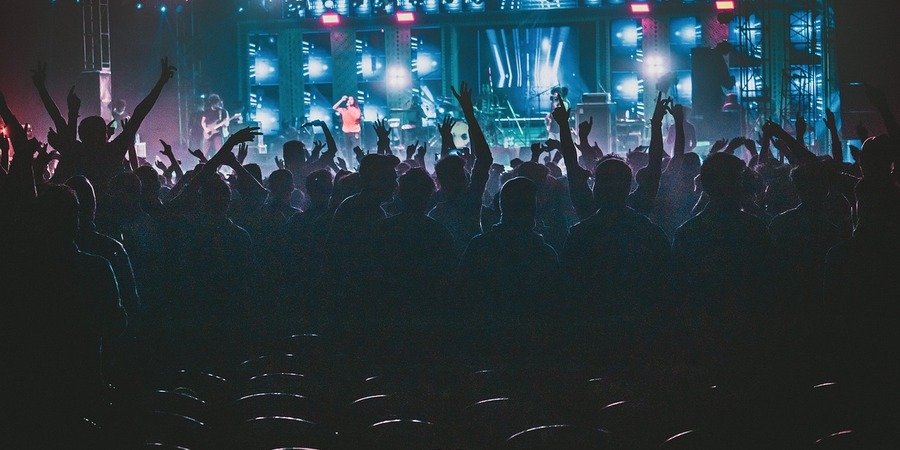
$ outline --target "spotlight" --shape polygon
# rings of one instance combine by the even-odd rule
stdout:
[[[143,4],[142,3],[137,3],[135,6],[137,7],[135,8],[139,10],[143,8]]]
[[[340,23],[340,17],[337,13],[329,12],[322,15],[322,23],[326,25],[336,25]]]
[[[414,13],[410,12],[399,12],[396,14],[397,20],[398,22],[403,23],[407,23],[414,22],[415,18]]]
[[[716,1],[716,9],[720,11],[731,11],[735,9],[735,2],[733,1]]]
[[[161,5],[163,6],[160,6],[160,10],[163,14],[164,13],[167,11],[167,7],[165,5]]]
[[[650,5],[646,3],[631,3],[631,5],[630,5],[632,13],[638,14],[642,14],[649,13],[650,11]]]

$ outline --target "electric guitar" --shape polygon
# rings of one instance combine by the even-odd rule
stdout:
[[[240,119],[242,114],[238,113],[232,116],[224,118],[220,121],[208,125],[203,128],[203,136],[205,140],[209,140],[217,133],[221,130],[223,137],[227,138],[229,133],[227,127],[231,121]]]

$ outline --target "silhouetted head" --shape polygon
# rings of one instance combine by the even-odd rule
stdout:
[[[112,110],[118,114],[119,114],[123,113],[126,109],[127,108],[127,104],[125,100],[123,99],[117,99],[112,105]]]
[[[94,188],[88,179],[81,175],[76,175],[66,181],[66,185],[72,189],[76,194],[79,205],[79,214],[82,222],[93,222],[96,214],[96,196]]]
[[[803,203],[812,204],[821,203],[826,197],[828,190],[828,181],[827,176],[821,163],[817,162],[812,162],[798,166],[791,171],[791,179],[800,198]]]
[[[149,200],[158,198],[159,192],[161,185],[159,181],[159,176],[156,170],[149,166],[141,166],[133,172],[140,180],[142,188],[142,197]]]
[[[401,176],[407,172],[411,169],[411,167],[408,163],[404,162],[400,162],[395,169],[396,173],[398,177]]]
[[[529,224],[533,226],[536,213],[536,185],[530,180],[524,177],[516,177],[504,183],[501,189],[499,202],[501,215],[501,222],[506,223],[516,223]]]
[[[107,124],[101,116],[90,116],[83,119],[80,123],[78,129],[80,141],[89,147],[96,147],[104,144],[108,141]]]
[[[331,195],[334,188],[334,178],[330,171],[323,169],[319,169],[309,174],[306,179],[305,184],[306,191],[315,204],[318,200],[327,200]]]
[[[716,153],[705,160],[700,171],[700,179],[703,190],[710,196],[711,200],[739,200],[741,192],[741,173],[744,168],[744,163],[740,158],[726,153]]]
[[[305,145],[300,141],[296,140],[292,140],[284,143],[282,148],[284,164],[288,167],[292,167],[299,164],[302,164],[305,158]]]
[[[52,184],[41,187],[35,206],[35,219],[34,230],[43,242],[52,246],[66,244],[74,241],[79,226],[79,205],[76,192],[67,186]]]
[[[399,178],[399,184],[398,195],[403,207],[404,211],[419,214],[424,214],[430,199],[435,190],[435,184],[431,177],[424,169],[418,168],[412,168]]]
[[[274,197],[281,199],[289,199],[294,189],[293,173],[285,169],[280,169],[273,172],[268,179],[268,187]]]
[[[548,168],[544,165],[536,162],[526,161],[516,168],[516,175],[527,178],[538,186],[546,184],[548,176],[550,172]]]
[[[251,163],[243,165],[244,169],[248,171],[258,182],[262,183],[262,172],[261,168],[258,164],[254,163]]]
[[[865,141],[861,149],[860,156],[860,166],[864,177],[887,178],[890,176],[892,161],[892,142],[888,136],[883,135],[870,138]]]
[[[142,186],[141,180],[135,173],[121,173],[114,176],[108,183],[108,189],[109,195],[121,202],[128,203],[137,203],[141,200]]]
[[[330,207],[336,207],[347,198],[360,192],[361,186],[360,175],[356,172],[340,171],[335,177],[334,182],[334,186],[330,201]]]
[[[593,191],[593,195],[596,202],[606,204],[611,204],[615,205],[624,203],[631,190],[632,180],[633,175],[630,167],[624,161],[617,159],[606,159],[598,164],[595,169],[595,178]]]
[[[219,218],[225,218],[227,214],[231,198],[231,191],[227,183],[219,177],[210,177],[209,179],[203,180],[200,192],[201,196],[201,211],[208,216]]]
[[[681,172],[684,178],[687,179],[693,180],[694,177],[700,173],[701,163],[699,155],[693,152],[688,152],[684,154],[682,162]]]
[[[399,163],[399,159],[393,156],[388,156],[376,154],[367,154],[360,162],[359,172],[361,184],[361,192],[366,192],[383,201],[390,200],[397,186],[397,178],[395,168]]]
[[[435,166],[435,173],[441,190],[445,193],[451,195],[461,193],[466,187],[468,183],[468,177],[465,168],[465,161],[462,157],[455,155],[451,155],[439,160]]]

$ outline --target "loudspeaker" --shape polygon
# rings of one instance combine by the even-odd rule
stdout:
[[[584,121],[589,121],[592,116],[594,124],[588,137],[589,142],[588,145],[592,145],[596,142],[600,146],[604,153],[616,152],[617,148],[615,118],[615,103],[580,103],[575,106],[576,131],[578,124]]]

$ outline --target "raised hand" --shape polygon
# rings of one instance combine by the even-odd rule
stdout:
[[[825,112],[825,116],[823,119],[824,123],[829,130],[836,130],[837,125],[836,124],[836,119],[834,113],[830,109],[826,108]]]
[[[237,159],[240,164],[243,165],[245,160],[248,155],[248,151],[249,147],[246,143],[241,143],[238,148]]]
[[[729,141],[727,139],[723,138],[714,142],[710,147],[709,153],[711,154],[719,152],[727,146]]]
[[[316,140],[314,143],[313,154],[319,154],[326,146],[326,144],[320,141]]]
[[[32,80],[35,86],[40,87],[44,86],[46,84],[47,72],[47,64],[39,61],[36,69],[32,70]]]
[[[531,161],[538,161],[539,159],[539,155],[543,152],[545,148],[542,146],[540,142],[536,142],[532,143],[530,148],[531,152]]]
[[[72,86],[69,91],[67,95],[67,104],[69,111],[76,111],[80,110],[81,104],[81,100],[75,92],[75,86]]]
[[[164,84],[174,77],[176,69],[177,68],[171,65],[170,66],[168,57],[164,57],[166,58],[161,59],[161,70],[159,82]]]
[[[551,114],[556,123],[559,125],[562,134],[562,130],[568,130],[569,128],[568,122],[570,115],[570,111],[565,108],[564,105],[560,105],[553,110]]]
[[[346,160],[340,157],[336,157],[336,163],[339,169],[344,171],[348,171]]]
[[[727,145],[724,152],[729,154],[733,154],[736,149],[743,145],[745,141],[744,137],[739,136],[732,139]]]
[[[10,148],[10,144],[7,136],[5,132],[4,130],[4,132],[0,133],[0,151],[1,151],[5,154],[8,152]]]
[[[357,160],[358,161],[362,161],[361,160],[365,155],[364,151],[358,146],[355,146],[353,149],[354,154]]]
[[[160,152],[161,154],[165,156],[171,160],[175,158],[174,155],[171,145],[170,145],[166,142],[160,138],[160,142],[163,147],[163,148]]]
[[[591,130],[593,125],[593,116],[590,116],[588,121],[583,121],[579,123],[578,130],[579,137],[585,137],[589,136]],[[582,145],[588,145],[585,141]]]
[[[155,162],[155,166],[163,172],[163,174],[167,173],[169,169],[168,168],[161,160],[156,160]]]
[[[671,105],[673,104],[673,100],[670,98],[662,99],[662,92],[659,92],[656,100],[656,104],[651,121],[652,124],[657,124],[661,125],[666,113],[671,112]]]
[[[676,104],[670,108],[670,112],[677,124],[679,122],[683,123],[685,119],[684,106],[680,104]]]
[[[390,134],[390,130],[387,119],[383,119],[374,122],[373,127],[376,134],[378,140],[384,140],[389,139]]]
[[[209,161],[200,149],[194,150],[190,150],[189,148],[188,152],[195,157],[202,163]]]
[[[796,133],[797,139],[802,139],[806,132],[807,128],[807,123],[802,115],[801,115],[799,111],[796,115],[796,123],[795,121]]]
[[[418,147],[415,156],[416,159],[422,158],[426,155],[427,151],[427,142],[426,142],[422,144],[424,145]]]
[[[457,123],[456,119],[448,115],[444,117],[442,122],[437,125],[438,130],[442,139],[448,140],[452,140],[452,130],[453,126]]]
[[[553,139],[549,139],[545,142],[546,146],[541,150],[546,151],[559,150],[561,147],[561,142],[557,140]]]
[[[756,142],[752,139],[745,139],[743,144],[747,149],[750,153],[750,154],[754,156],[758,155],[757,147],[756,146]]]
[[[278,169],[283,169],[285,168],[284,163],[284,161],[276,155],[275,158],[275,162]]]
[[[245,127],[232,135],[228,138],[228,142],[233,146],[241,143],[253,141],[257,136],[262,135],[259,127]]]
[[[419,143],[418,139],[414,144],[407,146],[406,151],[406,160],[412,160],[414,157],[417,148],[419,144]]]
[[[459,91],[456,90],[455,87],[451,86],[451,90],[454,96],[459,103],[464,113],[474,113],[474,107],[472,101],[472,91],[466,82],[461,82]]]

